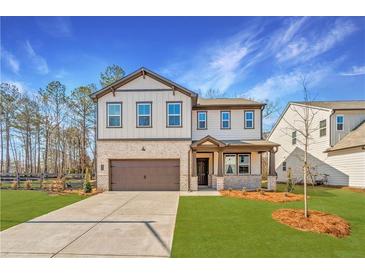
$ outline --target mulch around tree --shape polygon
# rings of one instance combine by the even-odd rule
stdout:
[[[277,221],[281,223],[301,231],[308,231],[320,233],[325,233],[338,238],[342,238],[346,236],[350,235],[350,226],[347,221],[342,218],[338,216],[323,212],[312,210],[309,211],[309,217],[307,218],[304,217],[304,210],[300,209],[280,209],[272,212],[272,218]]]
[[[347,187],[342,187],[341,189],[352,191],[352,192],[365,193],[365,188],[361,188]]]
[[[222,190],[220,192],[222,196],[232,197],[244,199],[257,200],[273,202],[278,203],[282,203],[296,201],[300,201],[304,199],[304,196],[299,194],[290,193],[278,192],[244,192],[237,190]]]

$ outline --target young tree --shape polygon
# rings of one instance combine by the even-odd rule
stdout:
[[[102,87],[103,87],[107,86],[116,81],[122,78],[125,74],[124,70],[118,65],[117,65],[114,64],[107,67],[104,72],[100,73],[100,83]]]
[[[308,208],[307,189],[307,185],[310,180],[310,166],[308,162],[308,153],[309,147],[313,139],[312,134],[319,129],[313,126],[313,121],[317,112],[310,107],[311,101],[308,89],[308,83],[307,78],[303,76],[300,80],[300,83],[303,89],[304,101],[302,105],[300,106],[291,105],[290,108],[295,114],[297,118],[295,122],[289,121],[283,117],[283,119],[288,126],[287,130],[288,128],[292,132],[298,132],[302,138],[296,138],[296,142],[297,142],[303,146],[303,172],[304,194],[304,216],[308,218]]]

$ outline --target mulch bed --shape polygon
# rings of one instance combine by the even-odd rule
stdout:
[[[365,189],[363,188],[346,187],[342,187],[341,189],[343,189],[355,192],[361,193],[365,193]]]
[[[295,201],[299,201],[303,200],[303,195],[290,193],[278,192],[244,192],[237,190],[223,190],[219,192],[224,196],[244,199],[257,200],[273,202],[277,203],[281,203]]]
[[[98,190],[95,188],[93,188],[91,193],[86,193],[82,190],[65,190],[57,192],[49,192],[48,194],[51,196],[65,195],[70,194],[76,194],[86,196],[90,196],[98,194],[102,192],[103,191]]]
[[[325,233],[335,237],[342,238],[346,236],[350,235],[350,225],[341,217],[323,212],[312,210],[309,211],[309,217],[307,218],[304,217],[304,210],[298,209],[280,209],[272,212],[272,218],[281,223],[289,226],[298,230],[304,231],[308,231],[320,233]]]

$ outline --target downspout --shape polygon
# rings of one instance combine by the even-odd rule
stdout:
[[[191,147],[188,152],[188,190],[190,193],[191,189],[191,178],[190,174],[191,164],[190,165],[191,161]]]
[[[332,110],[330,115],[329,118],[329,143],[330,147],[333,147],[332,142],[332,116],[335,114],[335,110]]]

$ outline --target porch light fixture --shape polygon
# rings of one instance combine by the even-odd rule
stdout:
[[[143,146],[141,150],[144,151],[146,151],[145,147]]]

